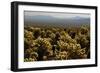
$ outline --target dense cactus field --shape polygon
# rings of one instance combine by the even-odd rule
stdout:
[[[90,57],[90,30],[89,26],[83,26],[75,27],[71,27],[61,28],[53,27],[49,28],[51,27],[46,28],[42,27],[26,26],[24,26],[24,62],[31,62],[40,61],[57,60],[64,60],[81,59],[89,59]]]

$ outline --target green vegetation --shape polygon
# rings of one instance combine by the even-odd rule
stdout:
[[[87,26],[76,27],[64,28],[45,28],[41,27],[25,26],[24,29],[24,62],[42,61],[53,60],[62,60],[79,59],[85,59],[90,58],[90,28]]]

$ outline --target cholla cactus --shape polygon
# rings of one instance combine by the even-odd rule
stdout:
[[[39,36],[41,36],[41,29],[39,28],[35,28],[33,34],[36,40]]]
[[[87,58],[86,49],[87,48],[85,48],[77,50],[77,54],[79,57],[85,59],[83,58]]]
[[[31,62],[36,61],[32,58],[26,58],[25,57],[24,62]]]
[[[82,26],[81,29],[81,34],[87,34],[88,32],[88,30],[86,26]]]
[[[34,34],[30,31],[26,30],[24,30],[24,36],[25,38],[29,38],[31,40],[34,38],[33,35]]]
[[[42,48],[43,46],[43,49],[52,49],[52,46],[48,40],[50,39],[40,38],[39,38],[38,37],[37,42]]]
[[[77,28],[78,27],[72,28],[63,28],[65,29],[61,28],[39,28],[38,26],[38,28],[31,26],[25,26],[24,35],[24,62],[31,62],[38,61],[55,60],[61,60],[78,59],[85,59],[90,58],[90,30],[89,32],[90,28],[88,26],[84,26]]]
[[[58,40],[58,45],[61,51],[67,51],[68,45],[68,43],[64,42],[60,40],[59,42]]]
[[[69,55],[68,56],[68,52],[64,51],[60,52],[60,53],[56,55],[55,59],[58,60],[67,60]]]

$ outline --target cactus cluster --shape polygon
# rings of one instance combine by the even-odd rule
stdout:
[[[56,60],[62,60],[79,59],[86,59],[90,58],[90,28],[87,26],[75,27],[67,28],[69,27],[65,28],[59,28],[55,27],[49,28],[36,27],[32,26],[24,26],[24,62],[30,62],[39,61]]]

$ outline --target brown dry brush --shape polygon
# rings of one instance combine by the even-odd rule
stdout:
[[[90,28],[88,26],[84,26],[71,28],[44,28],[29,26],[25,26],[24,29],[24,62],[42,61],[53,60],[62,60],[79,59],[85,59],[90,58]]]

